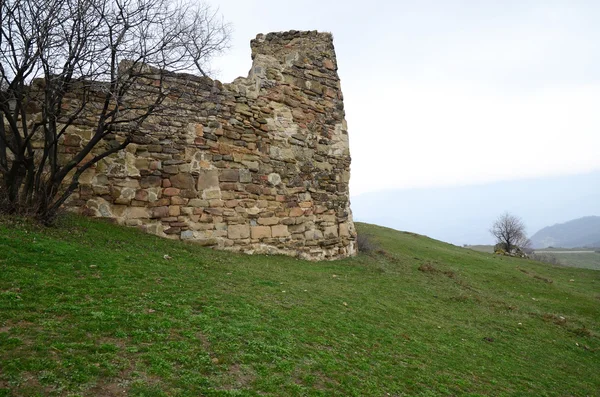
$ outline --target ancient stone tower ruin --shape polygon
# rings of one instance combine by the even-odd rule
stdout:
[[[150,120],[142,138],[116,156],[103,161],[82,176],[80,188],[68,204],[89,215],[112,218],[120,223],[139,227],[148,232],[165,237],[193,241],[218,248],[253,253],[279,253],[314,260],[342,258],[356,253],[355,232],[349,200],[350,159],[347,128],[332,36],[326,33],[289,31],[282,33],[259,34],[251,43],[253,64],[248,77],[225,84],[205,78],[184,81],[189,94],[178,101],[176,111],[167,112]],[[81,144],[77,136],[86,134],[81,130],[65,139],[65,148]]]

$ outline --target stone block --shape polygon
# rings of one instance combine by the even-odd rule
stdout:
[[[333,70],[335,70],[335,66],[332,60],[328,59],[324,59],[326,60],[323,60],[323,66],[328,69]]]
[[[325,239],[338,237],[338,227],[336,226],[328,226],[324,228],[324,237],[327,238]]]
[[[135,168],[140,169],[148,169],[149,167],[150,162],[149,159],[145,158],[135,158],[134,162],[135,166]]]
[[[94,185],[92,187],[94,194],[98,196],[102,196],[110,194],[110,191],[108,186],[100,186]]]
[[[245,160],[241,162],[250,170],[253,171],[258,171],[260,167],[260,165],[258,161],[251,161]]]
[[[185,189],[181,190],[181,197],[187,199],[195,198],[198,196],[198,192],[194,189]]]
[[[202,198],[206,200],[219,199],[221,198],[221,193],[220,189],[211,189],[209,190],[204,190],[202,194]]]
[[[204,213],[200,218],[199,222],[204,223],[212,223],[213,221],[213,219],[212,215],[211,215]]]
[[[205,208],[204,211],[205,212],[215,216],[219,216],[223,215],[224,211],[225,210],[221,207],[213,207],[209,208]]]
[[[202,170],[198,178],[197,189],[201,191],[211,189],[218,189],[219,185],[218,170],[214,169],[209,170]]]
[[[178,165],[168,165],[163,167],[163,172],[169,174],[175,174],[179,173],[179,169]]]
[[[63,143],[66,146],[76,146],[76,147],[80,145],[82,140],[80,136],[75,134],[71,135],[65,135],[65,137]]]
[[[131,206],[134,207],[147,207],[147,203],[145,202],[138,201],[136,200],[132,200],[131,202]]]
[[[239,200],[235,199],[230,199],[232,200],[228,200],[225,202],[225,206],[229,208],[234,208],[238,206],[239,204]]]
[[[157,160],[154,160],[149,162],[148,167],[151,170],[157,170],[162,168],[162,164],[161,161]]]
[[[233,240],[249,238],[250,236],[250,229],[249,225],[229,225],[227,229],[228,235],[227,233],[228,238]]]
[[[219,180],[222,182],[238,182],[239,180],[239,170],[235,169],[222,169],[220,173]]]
[[[175,196],[179,195],[181,190],[177,188],[169,187],[170,188],[163,189],[163,195],[166,196]]]
[[[289,216],[292,217],[298,217],[303,215],[304,214],[304,210],[303,209],[298,207],[293,207],[295,208],[290,209]]]
[[[336,222],[336,218],[335,215],[322,215],[320,218],[321,221],[324,222],[332,223]]]
[[[302,202],[298,203],[299,207],[304,208],[308,208],[312,207],[313,203],[312,201],[304,201],[306,202]]]
[[[188,203],[189,206],[194,207],[208,207],[209,205],[209,204],[208,200],[196,199],[191,199]]]
[[[146,202],[148,201],[149,195],[147,191],[145,190],[138,190],[135,194],[135,200]]]
[[[151,217],[154,218],[161,218],[169,216],[169,207],[165,206],[160,206],[162,207],[156,207],[152,209],[151,213]]]
[[[242,183],[251,183],[252,181],[252,175],[249,169],[240,169],[239,172],[239,181]]]
[[[166,206],[170,205],[170,199],[171,198],[166,197],[162,198],[153,203],[153,206],[156,207],[162,206]]]
[[[271,227],[267,226],[252,226],[251,229],[251,235],[252,239],[254,239],[271,238],[272,234],[271,233]]]
[[[307,230],[304,234],[306,240],[320,240],[323,238],[323,234],[320,230],[314,229],[310,229],[312,230]]]
[[[281,177],[279,174],[275,173],[270,173],[267,178],[269,183],[274,186],[276,186],[280,184],[281,182]]]
[[[261,194],[262,190],[262,188],[260,185],[252,184],[247,184],[249,185],[245,185],[245,189],[248,193],[255,194]]]
[[[296,225],[289,225],[288,230],[289,228],[290,233],[304,233],[306,229],[306,225],[304,224],[298,224]]]
[[[246,213],[249,215],[258,215],[261,211],[262,210],[257,207],[251,207],[246,209]]]
[[[203,137],[204,133],[204,128],[202,124],[196,124],[195,127],[195,131],[196,137]]]
[[[188,201],[188,199],[177,196],[172,196],[170,200],[170,204],[173,205],[185,205]]]
[[[287,162],[291,162],[295,160],[295,156],[293,151],[289,148],[283,148],[275,146],[271,146],[270,149],[270,156],[275,159],[278,160]]]
[[[120,197],[127,200],[131,200],[134,199],[136,191],[135,189],[127,187],[123,187],[120,192]]]
[[[280,222],[281,224],[288,225],[293,225],[300,221],[300,218],[294,218],[288,217],[290,218],[282,218]]]
[[[209,206],[211,207],[215,207],[219,208],[224,207],[224,201],[220,199],[212,199],[210,200],[209,201]]]
[[[93,168],[89,168],[80,175],[79,182],[81,184],[92,184],[95,176],[95,171]]]
[[[189,230],[187,230],[182,232],[181,233],[180,238],[183,240],[189,240],[194,238],[194,234],[193,231]]]
[[[171,185],[176,188],[183,189],[194,189],[195,185],[194,177],[188,173],[180,173],[170,177]]]
[[[158,176],[146,176],[148,177],[144,177],[140,180],[140,184],[141,188],[157,187],[161,187],[162,182],[162,178]]]
[[[266,218],[260,218],[257,220],[258,224],[263,225],[275,225],[279,223],[280,219],[276,217],[268,217]]]
[[[201,238],[197,239],[194,239],[193,242],[201,246],[214,246],[218,244],[218,240],[215,238]]]
[[[126,212],[128,218],[132,219],[149,218],[150,216],[148,209],[144,207],[129,207]]]
[[[350,235],[349,230],[348,223],[340,223],[339,226],[339,236],[342,237],[349,237]]]
[[[223,191],[235,191],[240,190],[239,187],[238,183],[230,182],[223,182],[225,183],[220,183],[220,189]]]
[[[276,225],[271,227],[272,235],[273,238],[282,237],[288,237],[290,234],[288,230],[288,226],[284,225]]]

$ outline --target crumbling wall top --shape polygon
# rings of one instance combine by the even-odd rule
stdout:
[[[315,31],[298,31],[292,30],[285,32],[280,32],[264,34],[258,34],[255,39],[251,40],[252,58],[255,62],[262,56],[276,59],[285,69],[294,66],[305,68],[317,68],[322,66],[322,62],[328,60],[334,64],[333,70],[337,70],[335,51],[333,43],[333,37],[331,33],[326,33]]]
[[[268,51],[277,46],[286,46],[295,41],[313,42],[314,43],[320,42],[326,45],[333,46],[333,37],[331,33],[314,31],[301,31],[292,30],[284,32],[273,32],[266,34],[257,34],[256,38],[251,41],[251,47],[253,51],[262,52]]]

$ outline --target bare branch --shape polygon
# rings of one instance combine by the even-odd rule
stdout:
[[[0,194],[8,192],[8,207],[19,212],[19,206],[33,206],[42,218],[48,219],[78,186],[78,176],[92,165],[123,148],[131,141],[132,134],[138,134],[149,117],[164,110],[166,97],[171,103],[176,95],[167,88],[165,69],[174,72],[195,70],[206,76],[209,58],[227,48],[231,28],[205,3],[164,0],[1,0],[0,5],[0,110],[2,116],[0,131],[0,179],[4,186]],[[92,136],[74,154],[71,150],[66,159],[59,159],[59,144],[73,125],[93,128]],[[115,134],[124,144],[106,148],[98,144],[114,139]],[[64,189],[64,179],[74,170],[74,177]],[[22,208],[23,212],[30,212],[31,208]],[[43,145],[38,145],[37,140],[43,140]]]

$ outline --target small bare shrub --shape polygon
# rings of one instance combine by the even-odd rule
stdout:
[[[439,271],[432,264],[428,263],[423,263],[425,264],[421,264],[418,268],[419,271],[426,273],[436,273]]]
[[[442,270],[438,269],[435,265],[432,264],[427,262],[422,264],[418,267],[418,270],[425,273],[442,274],[450,278],[455,278],[456,274],[456,273],[450,270]]]
[[[578,336],[583,337],[592,337],[593,335],[591,331],[584,325],[576,329],[572,330],[572,332]]]
[[[552,322],[556,324],[557,325],[566,325],[567,321],[565,317],[549,313],[547,313],[542,315],[543,320],[548,322]]]
[[[546,254],[534,253],[529,256],[529,260],[530,259],[537,261],[554,265],[561,265],[561,263],[557,257],[553,255],[549,254]]]
[[[377,248],[376,244],[374,243],[369,235],[360,233],[358,234],[357,235],[357,244],[359,252],[368,253],[375,251]]]
[[[533,278],[543,281],[547,283],[553,283],[553,279],[552,281],[551,279],[536,275],[534,275]]]

